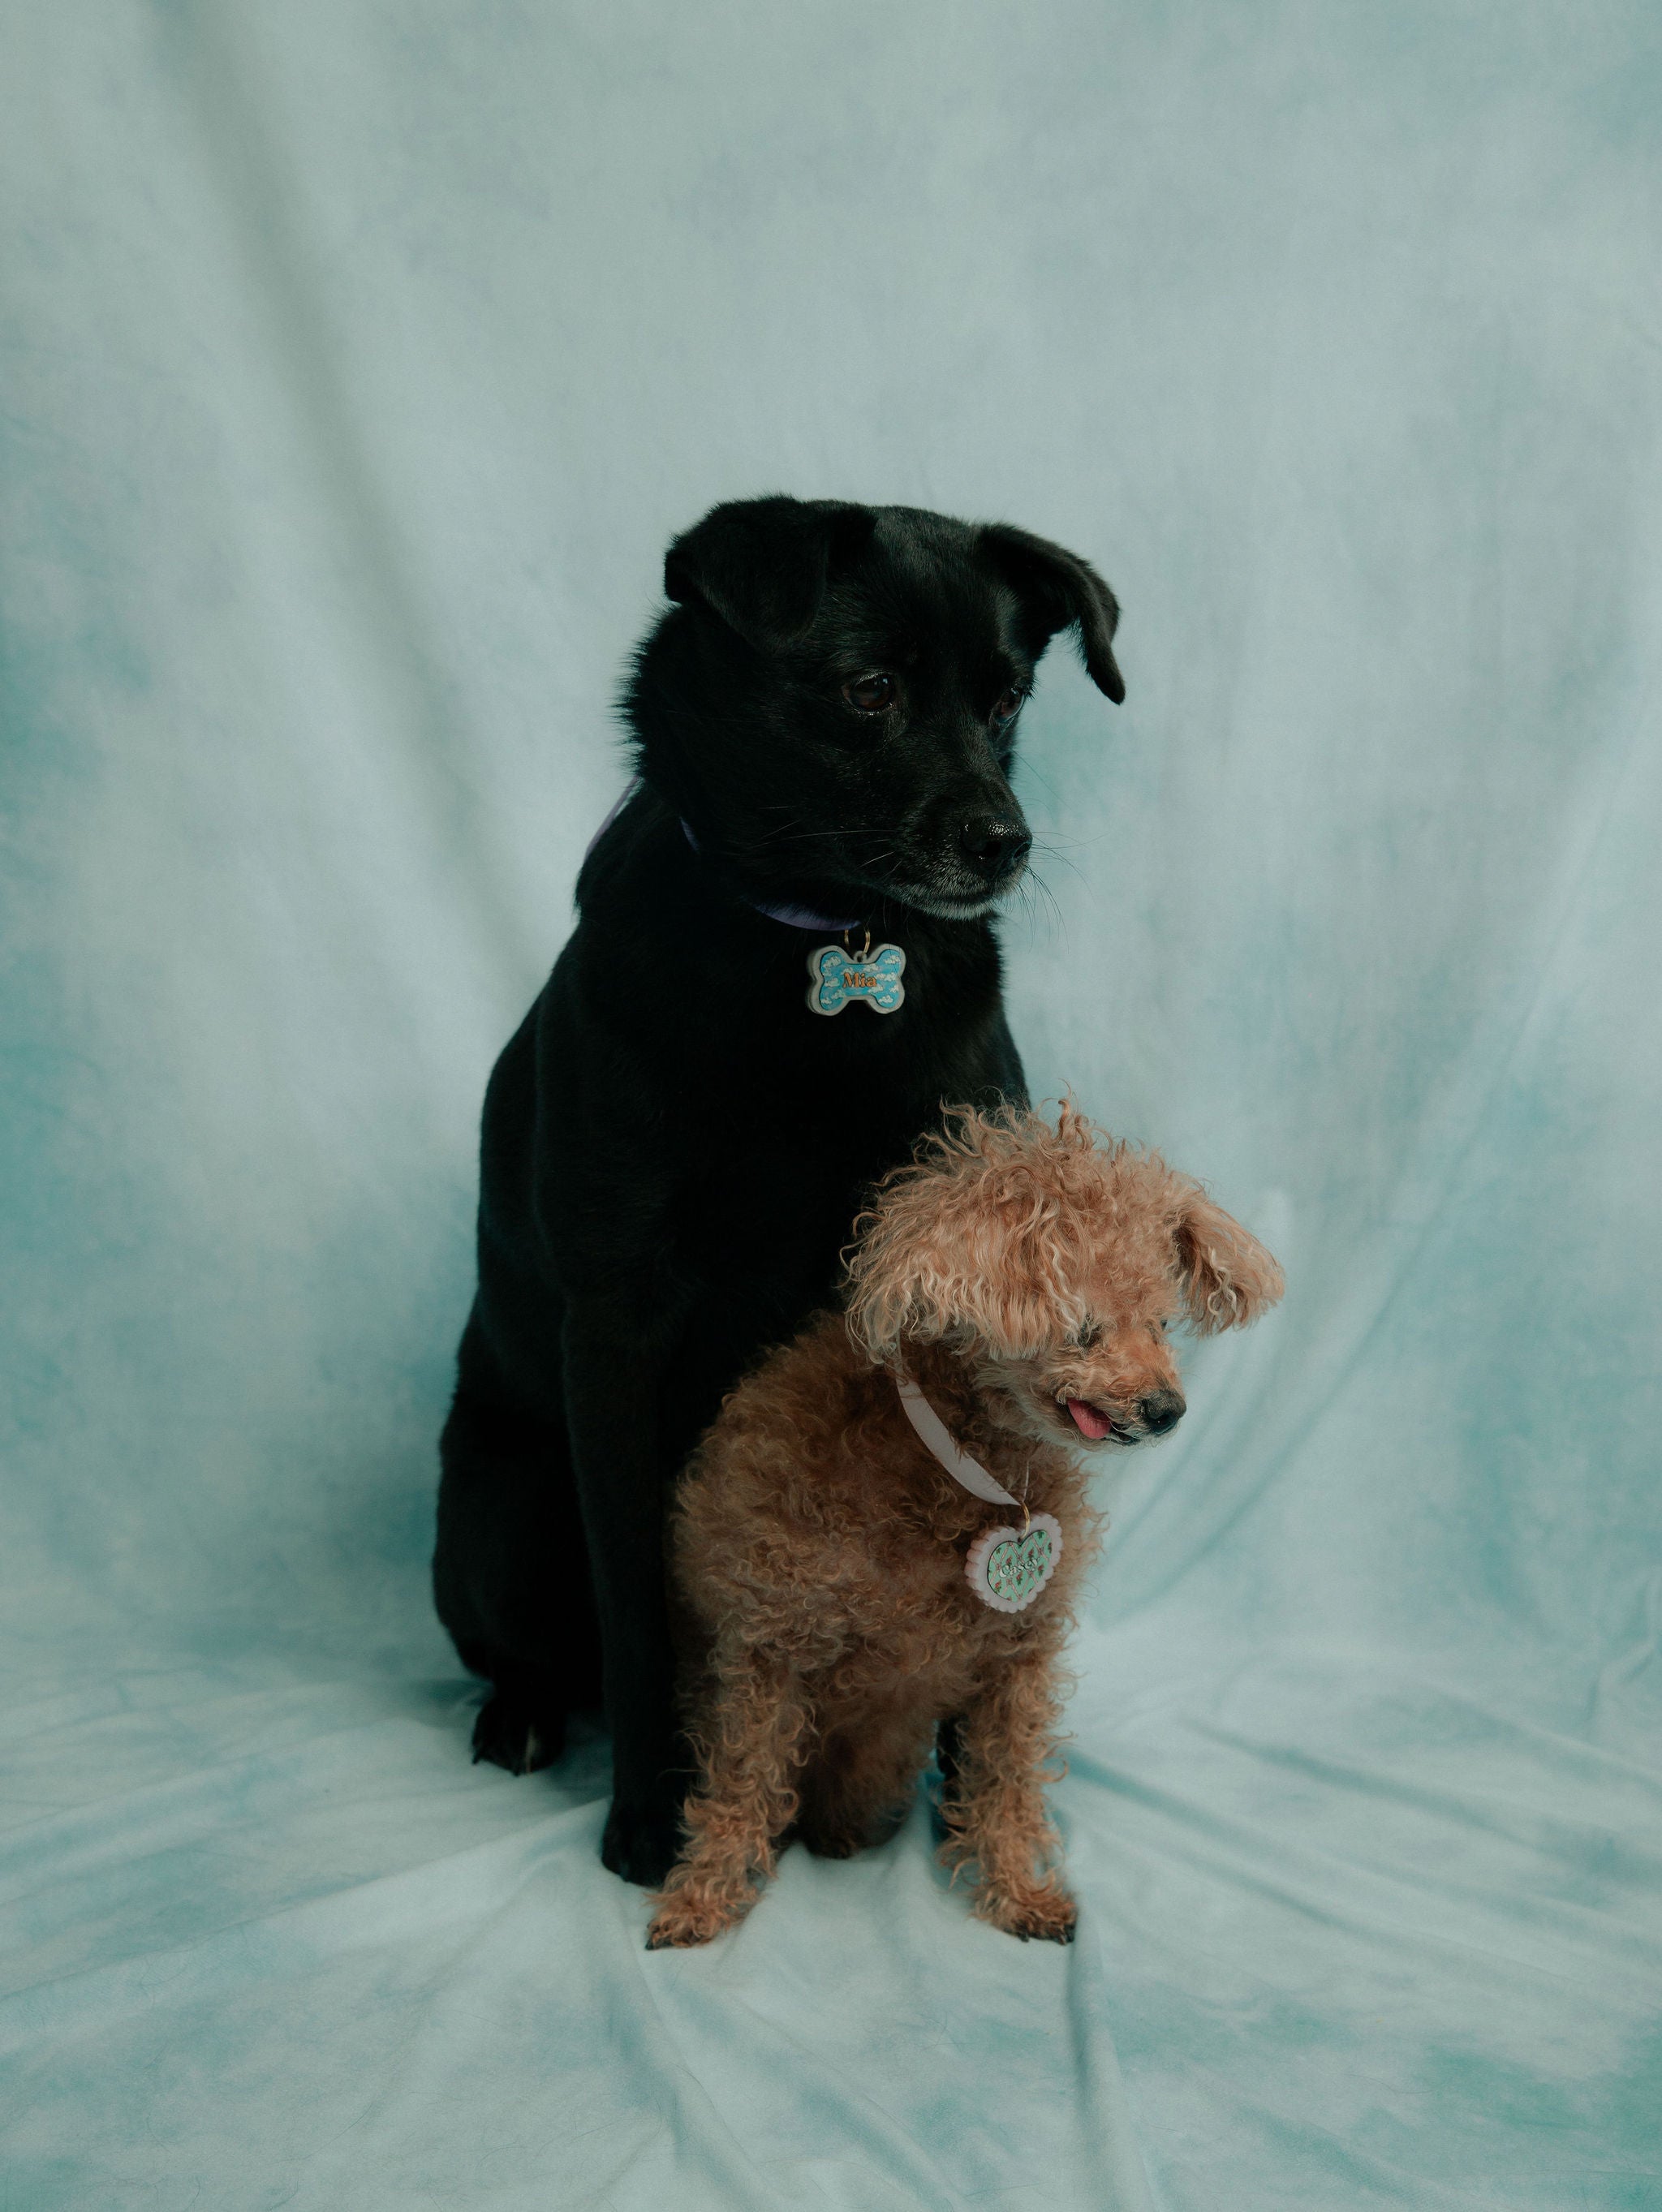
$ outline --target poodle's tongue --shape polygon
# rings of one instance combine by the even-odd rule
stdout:
[[[1109,1418],[1090,1404],[1076,1398],[1067,1400],[1067,1409],[1081,1432],[1090,1441],[1099,1441],[1110,1432],[1111,1423]]]

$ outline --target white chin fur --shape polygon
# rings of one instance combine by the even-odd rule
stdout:
[[[887,896],[913,909],[937,918],[960,919],[977,918],[995,910],[1000,899],[989,895],[976,898],[957,899],[930,892],[920,887],[890,886]]]

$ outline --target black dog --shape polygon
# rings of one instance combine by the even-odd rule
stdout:
[[[1021,877],[1032,840],[1008,781],[1016,720],[1049,639],[1073,625],[1096,686],[1118,702],[1115,598],[1083,560],[1013,527],[969,526],[923,511],[774,498],[720,506],[669,549],[666,612],[641,648],[626,698],[641,780],[581,868],[578,925],[539,1000],[495,1068],[484,1109],[478,1296],[460,1346],[458,1389],[444,1434],[435,1579],[438,1609],[465,1663],[494,1685],[474,1732],[476,1754],[522,1772],[558,1754],[569,1709],[603,1698],[613,1738],[614,1792],[602,1856],[626,1879],[655,1885],[674,1860],[688,1759],[674,1724],[661,1520],[666,1489],[740,1373],[828,1299],[863,1191],[938,1121],[942,1103],[1026,1102],[1024,1075],[1003,1013],[991,908]],[[892,1008],[895,959],[861,961],[867,932],[904,952],[904,1003]],[[831,945],[819,1011],[807,1004],[809,954]]]

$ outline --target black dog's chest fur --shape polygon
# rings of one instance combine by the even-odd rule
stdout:
[[[504,1156],[513,1146],[534,1144],[570,1175],[543,1170],[549,1291],[563,1298],[634,1280],[685,1316],[667,1407],[667,1425],[691,1440],[737,1371],[718,1355],[725,1344],[746,1364],[826,1300],[865,1189],[939,1120],[941,1104],[1024,1097],[1021,1071],[1001,1007],[999,952],[987,925],[901,915],[892,933],[907,953],[905,1002],[888,1016],[856,1004],[830,1018],[807,1007],[807,951],[827,939],[759,915],[715,886],[661,800],[639,791],[590,856],[580,884],[581,922],[528,1022],[534,1056],[517,1039],[497,1071],[486,1120],[484,1207],[505,1187],[510,1235],[533,1164]]]

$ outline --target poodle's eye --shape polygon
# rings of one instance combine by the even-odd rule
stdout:
[[[1074,1346],[1081,1350],[1089,1350],[1099,1340],[1101,1334],[1101,1325],[1094,1320],[1085,1322],[1071,1333],[1068,1341]]]
[[[883,711],[894,703],[897,690],[894,678],[886,672],[872,672],[854,678],[843,686],[843,697],[857,712],[874,714]]]

